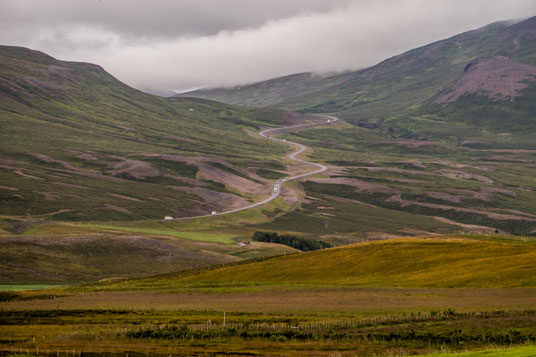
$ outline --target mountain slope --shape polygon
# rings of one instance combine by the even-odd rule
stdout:
[[[246,106],[263,107],[277,106],[283,100],[288,97],[295,97],[296,93],[306,91],[314,92],[323,86],[326,79],[320,76],[316,76],[311,73],[301,73],[268,80],[253,84],[241,86],[236,86],[232,88],[216,88],[196,90],[192,92],[182,93],[176,96],[183,97],[195,97],[215,100],[220,102]]]
[[[333,112],[342,119],[337,125],[287,134],[286,139],[305,143],[314,149],[312,159],[331,165],[328,178],[310,180],[304,184],[306,198],[300,208],[258,228],[294,231],[321,235],[324,240],[350,242],[349,236],[361,233],[368,237],[377,237],[379,232],[416,235],[416,231],[443,232],[453,228],[439,224],[455,224],[462,229],[489,232],[500,230],[525,234],[536,234],[536,214],[534,177],[536,90],[536,16],[520,22],[499,22],[406,52],[366,69],[324,78],[303,74],[285,77],[230,90],[199,91],[191,94],[211,98],[312,112]]]
[[[536,66],[525,65],[511,60],[503,56],[496,56],[492,57],[482,57],[466,65],[463,76],[440,93],[433,103],[437,104],[454,102],[462,96],[474,93],[480,93],[485,96],[494,101],[513,101],[517,97],[522,95],[521,90],[529,87],[531,81],[536,80]]]
[[[2,145],[0,149],[0,214],[74,220],[127,220],[207,213],[214,209],[242,206],[254,197],[269,193],[268,181],[255,174],[257,169],[286,168],[278,162],[287,148],[249,134],[264,125],[277,125],[286,122],[285,112],[259,109],[245,109],[199,99],[163,98],[146,94],[124,85],[97,65],[60,61],[40,52],[23,48],[2,46],[0,50],[0,120]]]
[[[287,108],[308,112],[325,112],[338,113],[346,120],[356,123],[367,121],[383,121],[395,114],[412,113],[424,103],[464,75],[464,67],[479,57],[502,56],[514,61],[531,66],[536,66],[536,16],[524,21],[512,24],[511,22],[499,22],[412,50],[386,60],[372,67],[354,72],[323,78],[315,78],[306,74],[291,76],[227,90],[223,89],[203,90],[182,94],[182,96],[190,96],[206,98],[232,103],[272,107]]]

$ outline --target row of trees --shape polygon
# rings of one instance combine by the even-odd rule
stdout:
[[[265,242],[276,243],[286,245],[302,251],[309,251],[332,247],[332,245],[328,243],[310,238],[294,236],[292,235],[280,235],[275,232],[262,232],[258,231],[253,234],[252,240],[260,242]]]

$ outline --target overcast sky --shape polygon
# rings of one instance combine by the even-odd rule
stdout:
[[[227,86],[248,83],[299,72],[312,71],[323,73],[362,68],[407,50],[500,20],[527,18],[536,15],[536,0],[136,0],[0,0],[0,44],[24,46],[43,51],[59,59],[98,63],[123,82],[145,91],[162,92],[167,90],[180,91],[209,86]]]

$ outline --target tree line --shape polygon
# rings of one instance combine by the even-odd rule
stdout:
[[[264,232],[258,231],[253,234],[252,240],[260,242],[265,242],[276,243],[286,245],[302,251],[309,251],[327,248],[333,247],[328,243],[311,238],[301,237],[286,234],[280,235],[275,232]]]

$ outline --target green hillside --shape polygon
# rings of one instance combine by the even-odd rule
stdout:
[[[241,108],[198,99],[165,98],[149,95],[124,85],[97,65],[60,61],[42,53],[23,48],[2,46],[0,50],[0,177],[0,215],[23,216],[64,220],[131,220],[200,214],[222,207],[239,206],[259,195],[268,181],[256,175],[254,171],[285,167],[278,163],[288,148],[268,141],[248,133],[258,131],[260,126],[280,125],[286,122],[284,111]]]
[[[128,282],[124,282],[124,287],[152,289],[167,287],[190,286],[279,285],[332,285],[383,287],[510,287],[536,286],[536,268],[533,263],[536,258],[536,245],[527,243],[500,242],[487,240],[474,240],[453,237],[452,239],[439,238],[419,239],[399,239],[359,244],[268,259],[263,261],[189,273],[185,275],[172,276]]]
[[[496,229],[523,234],[536,233],[534,169],[536,148],[534,144],[536,89],[536,16],[520,22],[499,22],[412,50],[386,60],[370,68],[323,78],[304,73],[229,89],[214,89],[183,94],[215,99],[230,103],[292,109],[308,112],[333,112],[344,121],[330,127],[288,132],[284,138],[303,143],[313,148],[311,159],[331,165],[328,179],[311,179],[303,185],[307,198],[299,209],[276,218],[273,222],[262,224],[258,228],[319,234],[327,241],[348,243],[354,241],[350,236],[375,237],[381,232],[407,235],[448,231],[455,227],[462,230],[492,232]]]
[[[201,250],[192,245],[177,239],[136,235],[118,235],[90,232],[76,236],[59,234],[38,236],[19,236],[3,237],[0,241],[0,280],[1,284],[69,284],[85,282],[95,282],[102,279],[116,279],[130,277],[136,277],[181,271],[186,269],[197,268],[239,260],[231,255]]]
[[[373,123],[378,126],[391,127],[407,137],[412,135],[419,136],[420,130],[411,126],[415,121],[405,116],[438,114],[437,124],[449,113],[456,111],[449,119],[468,109],[467,103],[462,104],[462,108],[448,109],[429,107],[428,102],[447,86],[461,77],[464,73],[464,68],[475,59],[488,56],[505,56],[516,62],[536,66],[536,16],[518,23],[499,22],[412,50],[386,60],[372,67],[354,72],[321,78],[305,73],[234,88],[201,90],[180,95],[212,99],[229,103],[292,109],[307,112],[337,113],[346,120],[358,125],[369,125]],[[497,118],[504,114],[525,119],[534,109],[530,104],[522,105],[516,103],[504,102],[493,107]],[[534,84],[524,96],[529,104],[534,102]],[[478,110],[468,112],[463,121],[470,121]],[[495,121],[485,122],[491,128],[500,128]],[[472,126],[483,122],[471,122]],[[516,132],[521,131],[518,125]]]

